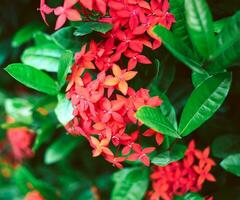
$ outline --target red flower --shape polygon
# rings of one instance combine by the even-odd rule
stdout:
[[[142,162],[147,166],[151,165],[150,164],[150,161],[147,155],[148,154],[152,153],[155,149],[155,147],[151,147],[142,149],[142,147],[138,144],[133,144],[132,148],[135,153],[132,154],[126,159],[130,161],[135,161],[139,159]]]
[[[54,14],[58,16],[56,24],[55,29],[56,30],[62,27],[65,23],[67,19],[73,21],[79,21],[81,20],[81,16],[77,10],[72,8],[77,2],[79,0],[64,0],[64,2],[63,6],[60,6],[54,9]]]
[[[155,131],[151,129],[149,129],[143,133],[143,136],[147,136],[148,137],[155,135],[155,139],[158,145],[161,145],[164,139],[164,136],[162,134]]]
[[[105,158],[107,161],[113,164],[113,166],[116,166],[118,168],[123,168],[123,165],[120,163],[122,162],[126,159],[123,157],[115,157],[110,155],[109,157],[108,154]]]
[[[199,151],[195,151],[195,155],[199,160],[199,165],[201,168],[206,165],[213,166],[215,166],[215,162],[210,158],[209,159],[210,149],[208,146],[203,152]]]
[[[197,184],[200,188],[201,186],[204,182],[206,180],[213,182],[217,181],[216,180],[215,177],[211,174],[208,172],[211,170],[211,166],[209,165],[206,166],[202,168],[199,166],[194,166],[194,169],[197,174],[199,174],[198,181],[197,179]]]
[[[52,13],[54,9],[50,8],[49,6],[45,4],[45,0],[40,0],[40,8],[39,8],[41,16],[42,16],[42,18],[47,25],[48,25],[48,22],[47,22],[45,14],[49,15],[50,14]]]
[[[45,200],[45,198],[37,191],[30,191],[32,192],[28,192],[24,198],[24,200]]]

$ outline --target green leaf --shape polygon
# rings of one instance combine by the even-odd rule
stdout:
[[[207,59],[214,53],[216,45],[216,41],[214,33],[213,22],[211,12],[207,4],[206,0],[185,0],[185,12],[188,28],[188,32],[191,39],[193,45],[201,56],[206,59]]]
[[[73,108],[71,102],[72,101],[70,101],[66,98],[64,94],[59,94],[58,97],[58,103],[56,108],[55,109],[55,113],[59,121],[60,122],[65,126],[68,122],[72,120],[74,117],[72,113],[73,113]]]
[[[153,30],[156,35],[160,38],[168,50],[177,58],[191,69],[196,72],[201,73],[205,72],[204,71],[201,67],[201,63],[200,62],[196,57],[190,48],[180,39],[171,32],[164,27],[163,27],[159,25],[155,26]]]
[[[64,50],[55,45],[56,44],[45,44],[28,48],[24,51],[21,57],[21,60],[24,64],[32,66],[35,68],[43,70],[50,72],[56,72],[58,71],[59,63],[60,58],[64,51]]]
[[[216,138],[212,144],[212,154],[216,157],[220,158],[224,158],[232,154],[240,153],[240,136],[236,134],[224,134],[226,135],[222,135]]]
[[[198,86],[204,81],[208,78],[209,78],[209,74],[206,72],[202,73],[202,74],[194,72],[192,72],[192,82],[195,88]]]
[[[185,43],[189,45],[191,44],[190,39],[188,35],[186,23],[186,19],[184,13],[184,0],[170,0],[170,12],[174,15],[176,22],[177,23],[174,23],[172,27],[173,33]]]
[[[44,44],[54,44],[54,43],[51,36],[45,33],[39,31],[35,33],[33,37],[34,37],[34,41],[36,46],[40,46]]]
[[[11,64],[6,67],[5,70],[15,79],[24,85],[28,87],[47,94],[52,95],[56,95],[58,92],[58,87],[55,81],[49,76],[45,73],[41,71],[30,66],[19,63],[14,63],[16,64]]]
[[[207,70],[212,73],[219,72],[223,71],[225,69],[230,66],[230,65],[240,61],[240,47],[239,49],[240,43],[240,12],[237,12],[234,16],[230,18],[217,37],[217,50],[213,56],[212,55],[211,61],[208,66]]]
[[[215,21],[214,24],[214,32],[216,33],[220,33],[224,27],[229,21],[230,18],[228,17],[229,18],[225,18]]]
[[[165,166],[171,163],[179,160],[183,158],[185,154],[185,152],[187,148],[185,145],[179,144],[175,144],[171,149],[166,151],[159,154],[155,157],[153,158],[151,162],[156,165],[163,166]]]
[[[171,123],[167,117],[163,115],[161,111],[157,108],[147,107],[149,106],[144,106],[139,109],[136,114],[137,119],[138,119],[147,126],[152,129],[165,135],[172,136],[170,137],[180,138],[176,129],[172,123]]]
[[[80,51],[82,47],[86,42],[87,41],[86,39],[88,38],[82,38],[80,41],[79,37],[75,36],[74,35],[74,31],[77,30],[73,27],[65,27],[61,29],[52,34],[53,39],[56,44],[60,47],[64,49],[70,50],[74,52],[79,51]]]
[[[188,193],[182,196],[178,196],[174,197],[174,200],[204,200],[204,198],[197,193],[189,192],[191,193]]]
[[[35,177],[33,175],[28,169],[22,166],[16,169],[14,173],[14,180],[20,191],[24,194],[28,193],[28,192],[32,191],[33,188],[40,192],[46,199],[51,200],[57,199],[56,194],[56,192],[54,188],[46,182],[41,181]]]
[[[130,169],[126,168],[116,173],[118,174],[122,174],[125,176],[114,175],[114,181],[116,182],[111,195],[111,200],[139,200],[143,199],[143,198],[148,187],[149,181],[149,173],[147,168],[142,168],[136,167],[138,168],[132,168]]]
[[[232,155],[231,155],[227,157],[220,163],[221,167],[223,167],[225,170],[234,174],[237,176],[240,176],[240,154],[234,154]]]
[[[194,90],[188,100],[185,106],[180,120],[179,131],[181,136],[185,136],[189,134],[199,127],[213,115],[218,109],[222,104],[227,95],[231,85],[231,73],[221,73],[212,76],[207,79],[203,82],[196,88]]]
[[[14,47],[18,47],[28,41],[33,38],[34,34],[39,31],[43,31],[45,29],[45,25],[44,27],[43,23],[33,22],[31,23],[30,23],[25,26],[18,31],[16,33],[13,38],[12,42],[12,46]]]
[[[62,134],[54,143],[49,146],[45,154],[44,159],[45,163],[48,164],[52,164],[57,162],[63,159],[67,156],[77,147],[79,143],[82,138],[80,137],[74,137],[70,135]]]
[[[75,28],[77,29],[74,31],[74,35],[77,36],[82,36],[92,33],[93,31],[98,32],[105,34],[106,33],[112,29],[112,24],[99,22],[77,22]]]
[[[68,51],[65,51],[62,55],[60,59],[60,64],[57,76],[58,80],[58,81],[60,88],[65,84],[67,75],[69,71],[72,64],[73,56],[72,52],[67,50]]]
[[[15,122],[18,122],[27,124],[31,124],[33,120],[32,115],[32,106],[27,100],[18,98],[13,98],[15,99],[6,99],[5,104],[5,108],[7,115],[15,119]]]

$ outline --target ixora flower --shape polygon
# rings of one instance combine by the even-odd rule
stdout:
[[[152,183],[152,190],[148,194],[149,200],[156,200],[160,199],[167,200],[172,200],[175,195],[182,195],[188,192],[199,192],[202,188],[205,181],[209,181],[212,182],[216,181],[214,177],[210,172],[215,163],[211,158],[209,158],[210,149],[208,146],[205,150],[201,151],[195,148],[195,142],[191,141],[186,152],[185,151],[185,156],[182,160],[175,162],[163,167],[157,166],[153,166],[153,172],[150,176]]]
[[[45,199],[39,192],[34,190],[35,191],[28,192],[24,198],[24,200],[45,200]]]
[[[99,18],[94,21],[105,23],[111,23],[112,29],[105,34],[100,35],[98,42],[92,40],[89,44],[83,45],[80,52],[75,52],[75,61],[71,72],[67,78],[68,84],[66,91],[66,96],[72,102],[74,119],[65,126],[70,134],[83,136],[88,140],[90,145],[93,149],[93,157],[102,156],[109,162],[115,166],[121,168],[123,160],[139,161],[148,166],[150,165],[148,154],[154,151],[156,147],[148,147],[143,145],[141,141],[141,137],[154,137],[158,145],[162,143],[164,138],[162,134],[149,129],[143,135],[139,129],[142,125],[135,117],[136,110],[143,106],[147,106],[156,107],[161,105],[162,101],[159,97],[150,97],[148,90],[143,88],[134,90],[129,83],[130,80],[134,80],[138,73],[135,69],[139,62],[143,65],[148,65],[152,63],[144,54],[144,48],[155,49],[161,45],[160,41],[153,35],[149,33],[153,26],[160,24],[168,28],[174,23],[174,16],[168,12],[169,4],[167,0],[152,0],[148,1],[140,0],[92,0],[86,1],[78,0],[65,0],[62,6],[55,8],[53,13],[57,16],[56,29],[62,27],[66,20],[81,20],[80,16],[84,19],[93,19],[90,11],[98,12]],[[126,128],[133,124],[136,128],[129,133]],[[46,2],[42,1],[41,6],[45,6]],[[48,12],[44,12],[44,19]],[[123,65],[127,62],[127,66]]]

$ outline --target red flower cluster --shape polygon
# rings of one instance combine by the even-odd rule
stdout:
[[[154,166],[153,170],[154,170],[150,177],[152,180],[152,188],[153,190],[149,192],[149,198],[152,200],[159,200],[157,199],[169,200],[173,199],[174,195],[182,195],[190,191],[193,192],[197,192],[201,190],[202,186],[205,181],[210,181],[214,182],[215,180],[214,176],[210,172],[211,168],[215,165],[215,162],[209,157],[210,149],[208,146],[205,150],[201,151],[195,148],[195,142],[191,141],[183,159],[179,161],[175,162],[163,167],[158,166]]]
[[[45,200],[45,198],[37,191],[30,191],[32,192],[28,192],[24,198],[24,200]]]
[[[46,21],[45,14],[55,13],[58,17],[55,29],[59,28],[64,24],[67,19],[75,21],[82,18],[90,19],[91,12],[87,12],[93,10],[100,13],[101,16],[98,21],[112,24],[112,30],[102,36],[102,40],[98,43],[91,41],[89,45],[84,45],[81,50],[75,54],[75,62],[72,68],[72,72],[68,77],[67,98],[71,100],[74,109],[73,113],[75,117],[66,127],[71,134],[84,136],[89,142],[93,149],[93,156],[103,155],[105,159],[121,169],[121,162],[127,159],[133,161],[138,159],[148,166],[150,163],[147,154],[151,153],[156,148],[152,147],[143,149],[138,142],[140,134],[138,128],[142,125],[135,119],[135,113],[139,107],[146,105],[154,107],[161,105],[161,100],[157,97],[150,98],[148,89],[141,89],[137,91],[128,86],[128,81],[133,79],[137,73],[134,69],[138,63],[145,64],[151,64],[151,62],[146,56],[142,55],[144,47],[155,49],[159,47],[161,43],[155,37],[151,32],[151,28],[157,24],[170,28],[174,20],[173,14],[168,13],[169,5],[168,0],[152,0],[148,1],[142,0],[65,0],[63,5],[54,9],[47,6],[44,0],[42,0],[40,10],[44,20]],[[158,144],[162,143],[163,139],[162,135],[149,129],[143,136],[155,136]],[[126,129],[129,124],[135,124],[138,126],[134,132],[130,134],[126,134]],[[99,71],[95,79],[90,75],[89,70],[92,72]],[[111,150],[109,146],[115,146],[116,151]]]
[[[24,127],[21,127],[17,128],[12,128],[8,129],[7,134],[8,139],[12,149],[14,158],[19,161],[21,161],[25,158],[30,158],[34,156],[34,154],[31,148],[31,146],[35,137],[35,134],[31,132],[28,128]]]

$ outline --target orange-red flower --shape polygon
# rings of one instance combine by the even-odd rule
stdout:
[[[137,73],[136,71],[128,71],[126,72],[122,70],[121,69],[118,65],[114,64],[112,68],[112,73],[113,71],[114,76],[109,75],[111,76],[106,77],[104,84],[107,86],[115,86],[117,85],[119,90],[125,95],[127,94],[128,86],[127,80],[128,81],[135,77]]]

